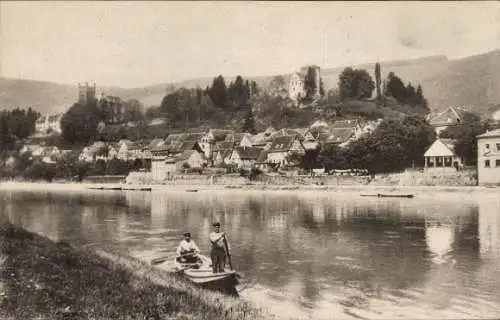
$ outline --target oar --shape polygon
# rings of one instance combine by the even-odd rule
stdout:
[[[162,263],[170,259],[170,257],[158,257],[160,258],[156,258],[151,260],[151,264],[155,265],[158,264]]]
[[[165,257],[161,257],[153,259],[152,258],[151,264],[156,265],[156,264],[160,264],[166,261],[171,259],[171,257],[169,256],[163,256]],[[195,254],[193,253],[189,253],[191,254],[185,254],[178,257],[183,257]]]
[[[232,262],[231,260],[231,256],[229,250],[227,241],[225,235],[223,236],[223,240],[226,252],[228,257],[228,261],[230,269],[231,270],[233,270]]]

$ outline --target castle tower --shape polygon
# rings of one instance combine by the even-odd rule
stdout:
[[[96,98],[96,84],[94,83],[90,85],[89,84],[88,82],[85,82],[85,84],[78,84],[78,102],[83,103],[97,99]]]

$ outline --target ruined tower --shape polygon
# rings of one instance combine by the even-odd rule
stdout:
[[[85,84],[78,84],[78,102],[82,103],[86,103],[86,102],[95,100],[96,98],[96,84],[94,83],[90,84],[90,86],[88,82],[85,82]]]

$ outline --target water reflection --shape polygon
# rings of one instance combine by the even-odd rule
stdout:
[[[66,240],[78,244],[114,247],[144,259],[173,252],[183,231],[189,231],[204,253],[209,249],[208,236],[213,221],[220,221],[233,246],[233,264],[247,280],[258,284],[254,290],[270,304],[278,306],[278,301],[313,318],[324,317],[333,307],[344,312],[343,316],[352,315],[371,318],[378,315],[386,318],[405,317],[469,317],[482,314],[497,315],[500,308],[500,275],[497,267],[500,260],[500,235],[499,200],[459,201],[444,198],[438,201],[361,199],[354,196],[339,197],[327,196],[295,196],[283,194],[229,193],[170,194],[131,192],[56,193],[8,192],[0,194],[3,215],[15,223],[58,240]]]

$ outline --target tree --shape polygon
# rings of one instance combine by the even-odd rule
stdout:
[[[406,88],[402,80],[392,72],[390,72],[387,77],[386,88],[386,95],[394,97],[399,103],[405,102],[407,94],[406,93]]]
[[[320,86],[319,91],[320,97],[324,97],[325,96],[325,92],[324,85],[322,78],[320,78]]]
[[[86,104],[76,103],[64,114],[61,120],[62,137],[66,142],[76,144],[89,144],[94,138],[97,132],[98,124],[100,120],[100,115],[96,101],[88,101]]]
[[[421,85],[418,85],[417,90],[410,82],[405,86],[402,80],[392,72],[390,72],[387,77],[384,93],[387,96],[391,96],[396,99],[399,103],[409,105],[414,107],[419,106],[428,109],[428,104],[423,94],[423,91]]]
[[[252,134],[256,134],[255,121],[255,120],[252,109],[250,106],[248,109],[248,112],[243,124],[242,129],[243,132],[247,132]]]
[[[114,158],[107,162],[106,169],[106,174],[111,175],[126,175],[129,173],[130,169],[129,165],[126,162],[119,159]]]
[[[477,114],[470,112],[464,112],[462,117],[463,121],[460,125],[451,126],[442,131],[439,136],[440,138],[455,139],[454,150],[459,157],[463,158],[466,164],[473,165],[477,163],[477,136],[486,132],[490,127],[489,123],[481,120],[481,119]]]
[[[159,108],[161,113],[165,115],[174,122],[180,121],[182,118],[181,110],[180,105],[180,95],[178,91],[175,91],[175,92],[167,94],[162,100],[162,101]]]
[[[366,70],[360,69],[354,69],[349,67],[345,68],[339,77],[339,82],[338,84],[340,96],[342,100],[359,99],[363,99],[370,98],[375,87],[375,85],[371,77]]]
[[[130,99],[124,102],[125,110],[124,120],[125,122],[132,121],[139,121],[141,122],[145,120],[145,117],[143,112],[144,108],[141,102],[136,99]]]
[[[403,119],[393,120],[385,120],[371,135],[362,137],[358,140],[351,142],[346,148],[340,148],[336,146],[330,146],[322,150],[318,159],[327,169],[349,169],[353,168],[366,169],[373,173],[392,172],[402,170],[408,166],[423,164],[423,155],[426,149],[431,145],[435,138],[435,133],[433,129],[422,117],[412,116],[408,116]]]
[[[419,84],[417,88],[416,95],[417,99],[416,101],[418,105],[420,105],[425,108],[428,109],[428,103],[423,94],[423,90],[420,84]]]
[[[311,67],[308,67],[304,80],[304,85],[305,97],[302,98],[303,102],[309,102],[313,101],[316,97],[316,94],[318,90],[316,81],[316,77],[317,77],[315,69]]]
[[[212,100],[216,106],[220,108],[225,109],[228,107],[228,97],[226,84],[223,76],[219,75],[218,77],[214,78],[212,85],[212,86],[209,90],[209,95]]]
[[[286,85],[284,76],[278,75],[280,76],[274,76],[269,85],[269,94],[272,96],[281,96],[287,93]]]
[[[375,70],[376,86],[376,90],[377,98],[376,96],[377,102],[380,106],[382,101],[381,84],[381,74],[380,63],[377,62],[375,65]]]
[[[255,81],[251,81],[250,88],[250,96],[254,96],[259,94],[260,93],[260,89]]]
[[[237,107],[244,106],[247,104],[248,98],[248,93],[247,89],[248,81],[246,85],[245,82],[241,76],[237,76],[235,82],[230,84],[229,89],[228,87],[227,94],[228,100],[232,105]]]

